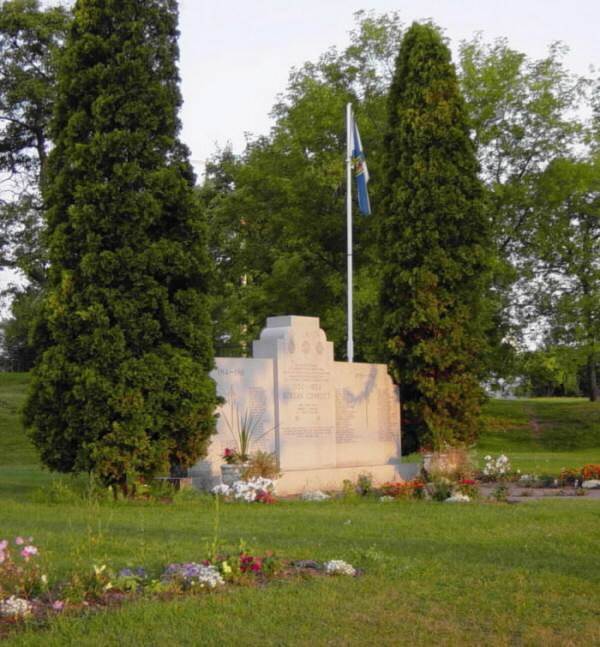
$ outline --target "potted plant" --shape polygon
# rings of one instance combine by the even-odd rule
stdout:
[[[224,464],[221,465],[222,480],[224,484],[229,485],[242,478],[243,473],[248,465],[252,445],[262,439],[273,428],[262,431],[262,414],[256,415],[247,410],[240,412],[238,405],[231,402],[229,414],[223,412],[223,417],[235,444],[235,448],[226,448],[223,455]]]

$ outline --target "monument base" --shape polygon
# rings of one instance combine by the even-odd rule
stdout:
[[[360,474],[369,474],[372,478],[375,486],[388,482],[400,479],[396,464],[381,465],[354,467],[341,467],[305,470],[296,470],[283,473],[276,483],[275,491],[277,495],[283,496],[299,494],[305,492],[317,490],[341,491],[344,479],[356,482]]]
[[[367,474],[372,477],[374,486],[380,485],[387,482],[407,479],[401,475],[402,464],[386,464],[382,465],[351,467],[334,467],[304,470],[293,470],[284,472],[276,482],[275,491],[276,495],[284,496],[301,494],[308,491],[321,490],[338,491],[342,489],[344,480],[356,481],[361,474]],[[194,487],[206,491],[222,482],[218,474],[211,473],[209,465],[205,463],[203,469],[197,468],[189,471]]]

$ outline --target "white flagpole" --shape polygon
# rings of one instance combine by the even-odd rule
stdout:
[[[346,111],[347,131],[347,156],[346,160],[347,168],[347,356],[348,362],[353,362],[354,349],[353,338],[353,260],[352,251],[353,247],[352,230],[352,140],[352,105],[348,102]]]

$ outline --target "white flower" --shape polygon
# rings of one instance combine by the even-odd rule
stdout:
[[[231,489],[228,485],[224,484],[220,484],[212,488],[211,492],[216,495],[227,496],[231,495]]]
[[[216,567],[212,565],[207,566],[201,566],[201,570],[196,579],[197,583],[202,587],[206,586],[210,588],[214,588],[219,585],[224,585],[224,580]]]
[[[381,496],[379,499],[380,502],[389,502],[394,500],[395,499],[391,496]]]
[[[319,490],[314,490],[316,491],[311,491],[303,493],[301,497],[303,501],[317,501],[317,502],[326,500],[330,498],[330,496],[323,492]]]
[[[12,596],[3,601],[0,601],[0,617],[22,617],[31,614],[32,605],[28,600],[14,596]]]
[[[343,575],[354,576],[356,575],[356,571],[354,567],[346,562],[342,560],[330,560],[324,564],[325,572],[330,575]]]
[[[581,487],[585,489],[593,489],[600,488],[600,480],[598,479],[587,479],[589,480],[585,480],[581,483]]]
[[[456,493],[451,496],[444,501],[446,502],[457,503],[468,502],[470,501],[470,497],[461,493]]]

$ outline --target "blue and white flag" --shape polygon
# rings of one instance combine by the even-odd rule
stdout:
[[[352,160],[356,179],[359,210],[364,215],[371,215],[371,210],[368,192],[369,174],[359,132],[355,121],[353,118],[352,139]]]

